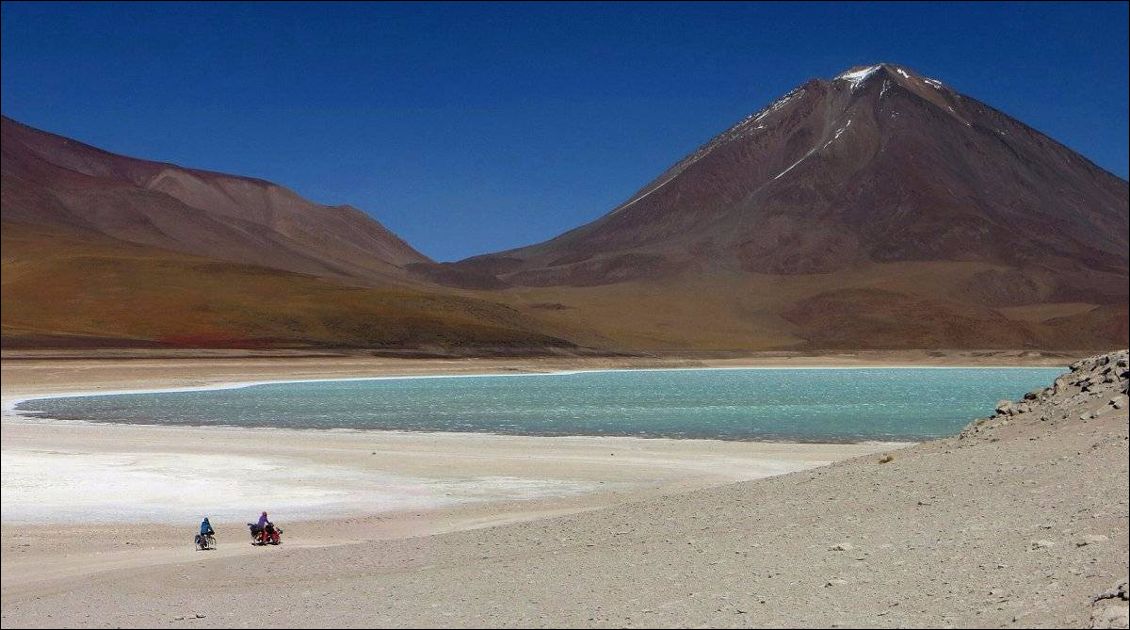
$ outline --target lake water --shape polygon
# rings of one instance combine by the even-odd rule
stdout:
[[[1017,399],[1030,390],[1050,384],[1062,368],[855,368],[849,369],[733,369],[637,370],[501,376],[391,378],[261,384],[238,388],[51,398],[24,401],[15,408],[21,413],[65,420],[178,425],[475,432],[545,436],[588,435],[822,442],[917,440],[952,435],[976,417],[989,415],[999,399]]]

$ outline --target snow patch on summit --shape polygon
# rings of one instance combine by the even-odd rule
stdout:
[[[879,65],[875,65],[858,70],[843,73],[837,76],[834,80],[844,80],[849,82],[853,92],[861,85],[873,74],[882,67]]]
[[[893,73],[905,81],[920,82],[938,90],[944,90],[944,84],[938,80],[912,73],[899,66],[891,64],[878,64],[840,73],[833,81],[847,81],[850,85],[852,91],[854,91],[865,83],[867,79],[879,70],[884,68],[889,72]],[[884,94],[889,81],[884,81]]]

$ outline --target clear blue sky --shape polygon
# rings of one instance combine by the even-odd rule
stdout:
[[[1031,124],[1124,179],[1128,170],[1128,3],[942,4],[420,4],[29,4],[4,2],[2,10],[2,111],[22,122],[128,155],[273,180],[323,204],[349,203],[366,210],[426,254],[443,261],[536,242],[597,218],[711,136],[811,77],[831,77],[851,65],[887,61],[907,65]]]

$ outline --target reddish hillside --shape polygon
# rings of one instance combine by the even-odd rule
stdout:
[[[537,245],[438,266],[355,208],[320,206],[268,182],[118,156],[3,119],[4,337],[82,334],[87,339],[120,338],[220,345],[227,339],[346,345],[491,344],[546,347],[574,344],[621,351],[907,348],[1006,348],[1099,349],[1128,344],[1128,184],[1070,150],[991,107],[902,67],[884,64],[848,70],[832,80],[811,80],[709,141],[599,220]],[[251,266],[319,277],[270,276],[271,295],[254,288]],[[371,294],[362,300],[326,287],[326,282],[411,292]],[[164,261],[158,273],[147,273],[139,261],[161,259],[161,250],[200,258]],[[93,255],[61,256],[60,243]],[[53,281],[82,295],[68,302]],[[127,244],[148,248],[142,258],[123,248]],[[371,327],[367,317],[387,323],[388,331]],[[211,302],[205,287],[226,297]],[[241,265],[216,268],[203,260]],[[437,318],[424,315],[441,302]]]
[[[370,284],[406,276],[405,266],[431,261],[365,214],[349,206],[328,207],[311,202],[285,188],[265,181],[186,168],[116,155],[3,118],[2,129],[2,215],[5,222],[81,229],[127,242],[223,260]]]
[[[1096,333],[1089,346],[1126,345],[1126,328],[1108,323],[1110,312],[1125,314],[1128,294],[1128,184],[1073,151],[987,105],[904,68],[885,64],[851,69],[831,80],[811,80],[704,144],[602,218],[541,244],[464,260],[456,268],[493,276],[515,287],[537,287],[538,299],[569,303],[569,295],[621,292],[620,287],[639,284],[659,304],[703,302],[702,287],[725,285],[733,294],[726,309],[757,314],[748,318],[751,337],[777,326],[782,345],[807,344],[814,347],[1055,346],[1078,342],[1080,335],[1061,336],[1046,325],[992,309],[1082,304],[1097,317],[1073,313],[1073,322]],[[669,321],[664,326],[712,326],[720,305],[689,320]],[[906,283],[907,265],[931,267],[929,283]],[[655,319],[638,305],[622,313],[643,323]],[[775,295],[743,296],[744,291],[765,286],[770,276]],[[741,328],[741,316],[729,319],[727,326]],[[753,298],[757,307],[740,306]]]
[[[573,351],[573,344],[547,333],[541,324],[511,307],[484,300],[412,286],[354,287],[307,275],[215,260],[124,242],[88,232],[4,222],[3,227],[3,344],[5,348],[69,347],[74,348],[121,347],[260,348],[360,347],[387,350],[410,350],[449,354],[509,354]]]
[[[465,260],[463,267],[491,270],[514,285],[600,284],[640,275],[655,276],[689,268],[725,268],[772,274],[825,273],[869,262],[914,261],[978,261],[1056,273],[1090,270],[1125,276],[1127,269],[1127,183],[1038,132],[984,104],[901,67],[880,65],[848,71],[831,81],[812,80],[718,136],[665,172],[603,218],[539,245]],[[1077,294],[1074,280],[1056,290]],[[1018,276],[1001,283],[1003,289],[1024,281]],[[1112,290],[1111,298],[1126,296],[1126,286]]]

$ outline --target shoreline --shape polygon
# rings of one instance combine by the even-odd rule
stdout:
[[[109,572],[216,562],[261,551],[246,544],[244,522],[266,505],[285,530],[282,552],[393,540],[429,539],[437,535],[551,519],[805,470],[844,459],[905,448],[912,443],[873,442],[845,444],[762,442],[608,436],[521,436],[478,433],[115,424],[14,418],[4,413],[1,451],[4,457],[3,578],[4,597],[23,595],[53,584]],[[179,487],[193,480],[175,469],[196,461],[210,462],[212,484],[228,488],[233,498],[185,508],[183,515],[138,511],[139,499],[154,493],[151,479],[126,484],[132,473],[167,475],[158,486]],[[209,514],[220,536],[222,553],[197,554],[188,545],[192,511]],[[66,511],[74,502],[113,501],[101,495],[129,496],[132,509],[115,516],[113,505],[90,505],[101,517]],[[296,493],[347,492],[342,502],[302,507],[286,503]],[[268,480],[268,489],[240,490],[241,469],[284,471]],[[96,481],[61,499],[33,483],[43,475],[62,485]],[[165,491],[148,503],[163,511],[172,494]],[[78,461],[83,473],[76,477],[57,461]],[[116,542],[92,551],[83,541],[107,539]],[[38,513],[15,506],[34,495]],[[24,462],[34,466],[30,474],[16,475]],[[14,482],[33,486],[17,494],[11,487]],[[9,400],[17,393],[5,386]]]
[[[466,432],[138,424],[15,418],[3,418],[4,514],[1,524],[62,525],[80,523],[172,522],[192,503],[179,495],[192,493],[197,477],[206,477],[213,500],[196,509],[219,514],[237,504],[271,503],[303,520],[323,521],[344,518],[383,518],[404,508],[438,513],[464,504],[520,503],[522,511],[539,510],[562,499],[604,504],[608,488],[623,498],[642,498],[656,491],[677,492],[794,472],[857,456],[902,449],[917,442],[872,440],[856,442],[749,441],[658,437],[576,435],[540,436]],[[261,471],[253,484],[239,471]],[[119,496],[133,497],[124,503],[115,502]],[[194,461],[204,473],[193,473]]]
[[[193,482],[177,466],[194,459],[223,470],[238,466],[305,470],[307,478],[329,473],[356,485],[355,495],[380,496],[388,504],[360,506],[347,499],[315,500],[314,507],[293,506],[295,517],[314,518],[323,507],[331,512],[314,520],[319,528],[338,518],[384,518],[397,511],[416,489],[456,484],[455,498],[441,497],[412,504],[440,519],[467,502],[499,507],[493,521],[513,512],[555,514],[564,497],[575,508],[609,505],[610,495],[597,486],[617,486],[615,503],[650,496],[654,491],[679,492],[796,471],[860,455],[903,448],[916,442],[871,440],[834,442],[586,435],[530,435],[477,432],[388,430],[380,429],[168,425],[58,420],[14,409],[21,402],[39,399],[151,392],[220,390],[275,383],[560,375],[621,370],[625,368],[580,365],[546,371],[545,364],[524,362],[480,364],[369,362],[366,376],[345,376],[358,373],[352,362],[316,366],[329,374],[295,374],[290,365],[279,366],[287,375],[263,374],[263,364],[243,366],[239,374],[186,374],[182,360],[121,364],[115,361],[95,361],[81,366],[71,362],[41,362],[32,370],[24,363],[3,362],[2,417],[5,466],[5,525],[28,524],[37,530],[45,518],[57,527],[85,519],[106,522],[105,513],[122,512],[108,521],[129,521],[139,518],[131,509],[91,506],[91,514],[50,518],[51,511],[16,508],[21,497],[12,489],[17,482],[35,486],[39,474],[59,477],[80,488],[89,475],[118,482],[140,474],[172,476],[153,483],[162,488]],[[277,475],[275,491],[285,497],[289,483],[315,494],[337,492],[296,475]],[[102,491],[97,486],[79,494],[62,494],[53,500],[57,510],[67,510],[73,501],[94,501]],[[118,489],[121,496],[145,495],[146,487],[130,485]],[[358,455],[371,452],[388,460],[376,467]],[[147,514],[142,520],[168,521],[170,513]],[[55,376],[49,385],[37,377],[46,370]],[[238,479],[224,478],[231,489],[244,487]],[[70,477],[50,472],[64,463]],[[498,461],[482,463],[482,453],[488,453]],[[405,450],[416,454],[416,460],[392,451]],[[616,453],[634,458],[608,462]],[[405,374],[406,367],[423,374]],[[401,490],[385,492],[389,485]]]
[[[1054,368],[1050,366],[930,365],[882,365],[852,366],[848,365],[776,366],[751,365],[745,366],[668,367],[564,369],[545,371],[417,374],[394,374],[375,376],[220,381],[202,385],[120,389],[114,390],[78,390],[26,395],[4,393],[0,399],[0,410],[4,423],[91,425],[132,426],[244,429],[290,431],[380,433],[482,435],[501,437],[621,439],[736,442],[778,444],[821,444],[899,445],[906,446],[947,436],[930,437],[917,440],[887,440],[875,439],[849,440],[750,439],[692,436],[641,435],[504,433],[485,431],[416,431],[405,429],[373,429],[353,427],[294,427],[246,426],[231,424],[212,424],[206,425],[95,421],[53,418],[36,415],[37,411],[24,411],[16,408],[22,403],[49,399],[233,390],[268,385],[347,382],[370,382],[403,380],[557,376],[627,372],[732,371],[759,370],[791,370],[808,371],[831,370],[981,370]]]
[[[823,355],[783,356],[783,352],[734,358],[690,360],[672,356],[663,358],[588,357],[499,359],[495,358],[471,358],[407,359],[349,355],[235,355],[219,351],[178,358],[128,357],[103,357],[94,352],[59,359],[39,354],[24,356],[6,350],[0,357],[0,410],[5,418],[17,413],[13,406],[29,400],[66,397],[212,390],[249,387],[264,384],[403,379],[546,375],[637,370],[646,371],[709,369],[942,369],[1065,367],[1077,355],[1070,353],[1043,354],[1035,351],[963,351],[948,353],[913,351],[864,351]],[[985,354],[1007,363],[987,362]]]
[[[918,440],[892,440],[873,439],[849,440],[749,439],[710,437],[682,437],[638,435],[582,434],[567,433],[553,434],[503,433],[483,431],[420,431],[401,429],[362,429],[347,427],[335,428],[248,426],[223,424],[203,425],[94,421],[47,418],[8,417],[3,422],[4,426],[138,427],[160,429],[216,430],[264,433],[292,434],[297,438],[322,434],[333,435],[415,437],[436,439],[442,436],[449,436],[471,440],[479,436],[494,439],[522,439],[556,441],[575,440],[603,441],[608,440],[619,441],[726,444],[839,447],[843,446],[884,447],[888,449],[898,449],[953,436],[928,437]]]
[[[183,626],[189,618],[211,625],[289,625],[298,614],[309,626],[480,626],[485,615],[500,625],[678,626],[693,618],[712,626],[949,625],[1083,624],[1092,611],[1087,599],[1109,587],[1126,569],[1126,415],[1097,394],[1073,398],[1042,423],[1034,412],[977,426],[981,434],[912,444],[834,445],[593,436],[543,437],[345,430],[168,426],[2,420],[6,486],[12,480],[11,455],[93,457],[108,483],[123,482],[130,467],[150,472],[209,470],[216,488],[251,475],[265,484],[229,498],[227,515],[212,519],[220,538],[217,552],[196,552],[190,545],[199,513],[213,498],[193,486],[183,490],[187,518],[18,525],[1,519],[3,625]],[[4,401],[83,390],[98,393],[135,387],[196,387],[241,381],[334,379],[344,373],[375,375],[482,370],[484,363],[311,362],[181,362],[3,362]],[[278,509],[268,503],[295,491],[340,491],[370,506],[407,497],[397,510],[358,516]],[[264,507],[284,530],[282,547],[251,547],[244,522]],[[168,497],[97,485],[82,501],[142,500],[163,508]],[[579,492],[523,497],[522,478],[560,481]],[[66,465],[30,480],[67,486]],[[546,369],[542,362],[492,362],[494,370]],[[440,497],[472,500],[437,506],[410,502]],[[397,479],[430,489],[398,495]],[[265,591],[256,583],[268,570],[280,587]],[[326,467],[357,472],[343,477],[311,475]],[[37,502],[52,499],[32,486]]]
[[[944,370],[1035,369],[1044,368],[1053,369],[1061,366],[1049,365],[931,365],[877,364],[863,366],[827,365],[784,366],[768,365],[649,368],[619,368],[513,372],[498,372],[340,377],[238,381],[219,382],[207,385],[111,390],[84,390],[11,398],[5,395],[2,402],[2,411],[17,412],[14,406],[32,400],[139,394],[172,393],[240,389],[264,385],[294,384],[328,382],[357,382],[399,380],[558,376],[627,372],[727,371],[760,370],[791,370],[806,371],[829,370],[867,370],[882,369],[911,370]]]
[[[285,550],[412,538],[546,519],[812,468],[847,458],[904,448],[909,442],[818,443],[762,442],[620,436],[531,436],[468,432],[429,432],[343,429],[154,425],[55,420],[20,414],[14,407],[24,400],[146,391],[197,391],[278,382],[545,375],[547,365],[522,361],[479,363],[366,361],[360,377],[354,361],[304,362],[305,374],[284,358],[237,366],[237,374],[213,371],[208,360],[113,361],[46,361],[2,363],[2,450],[5,461],[3,536],[4,595],[47,583],[131,567],[148,567],[217,559],[256,551],[242,542],[246,532],[231,512],[242,504],[257,509],[256,492],[244,490],[237,471],[246,467],[282,471],[270,481],[270,495],[284,498],[298,488],[307,493],[339,492],[339,485],[371,503],[345,502],[328,508],[292,506],[273,511],[284,528]],[[218,519],[211,510],[225,552],[202,557],[185,549],[185,518],[125,511],[119,517],[93,518],[66,512],[74,501],[112,500],[100,495],[146,496],[154,491],[141,484],[122,483],[136,474],[175,475],[156,482],[165,488],[193,482],[176,468],[190,461],[206,462],[233,497]],[[59,464],[49,464],[44,452],[84,472],[60,481],[80,485],[90,476],[115,485],[112,493],[96,485],[52,500],[61,514],[13,508],[22,498],[10,488],[20,464],[32,467],[18,481],[37,485],[39,476],[59,477]],[[58,538],[101,539],[106,536],[127,542],[93,553],[76,542],[58,543]],[[554,370],[564,374],[593,370],[590,364]],[[333,470],[328,481],[309,481],[327,470]],[[338,537],[342,529],[351,532],[345,541]]]

